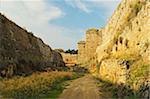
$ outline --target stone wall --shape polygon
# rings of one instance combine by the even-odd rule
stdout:
[[[85,61],[86,54],[85,53],[85,43],[86,45],[85,41],[79,41],[78,44],[78,49],[77,62],[79,65],[83,64]]]
[[[122,0],[122,1],[114,12],[107,25],[105,26],[104,31],[102,37],[102,43],[96,50],[97,56],[97,60],[100,64],[100,68],[99,73],[100,78],[107,80],[109,80],[114,83],[119,83],[117,84],[124,83],[125,85],[129,85],[133,90],[140,91],[140,89],[146,89],[142,91],[144,92],[140,92],[143,97],[150,87],[150,58],[150,5],[150,1],[148,0]]]
[[[97,46],[100,45],[101,41],[101,35],[102,37],[101,30],[100,31],[97,29],[90,29],[86,31],[86,44],[85,48],[86,52],[85,50],[86,54],[86,61],[92,60],[93,56],[94,57],[96,50]]]
[[[102,29],[98,30],[99,29],[88,29],[86,32],[86,39],[87,40],[78,42],[78,62],[79,64],[83,64],[85,65],[91,61],[92,61],[95,56],[96,49],[101,43],[102,37],[101,39],[102,35]]]
[[[3,76],[22,75],[30,74],[31,73],[35,71],[41,71],[47,69],[45,68],[54,69],[65,66],[64,65],[64,61],[63,63],[62,57],[58,52],[54,51],[39,38],[35,37],[32,33],[28,32],[13,22],[8,19],[4,16],[0,14],[0,75]]]
[[[66,66],[73,66],[77,65],[77,54],[63,53],[61,53],[62,57],[63,57],[63,61],[64,61]]]

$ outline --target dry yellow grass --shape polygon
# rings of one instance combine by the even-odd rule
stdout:
[[[33,97],[37,96],[38,98],[39,94],[40,94],[45,92],[51,89],[52,86],[56,83],[62,81],[66,79],[71,79],[73,77],[73,73],[69,72],[45,72],[43,73],[37,73],[30,75],[32,76],[24,77],[16,77],[11,79],[5,80],[0,81],[0,94],[3,94],[1,95],[8,98],[12,97],[16,98],[29,97]]]

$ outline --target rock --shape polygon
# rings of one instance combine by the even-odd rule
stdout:
[[[102,79],[106,79],[114,83],[120,84],[118,83],[126,83],[124,84],[131,86],[132,89],[137,91],[144,88],[144,86],[141,86],[145,81],[150,79],[149,77],[150,59],[149,60],[150,52],[150,30],[149,26],[150,22],[150,10],[149,5],[150,7],[150,1],[148,0],[122,0],[122,1],[117,8],[110,19],[107,25],[105,26],[104,31],[102,34],[102,43],[99,47],[98,45],[96,52],[97,52],[97,59],[99,63],[101,63],[100,67],[99,74]],[[143,95],[145,93],[147,98],[148,97],[147,93],[148,89],[144,91],[142,91]],[[123,76],[119,75],[121,74],[126,74]]]
[[[129,85],[132,90],[137,91],[144,88],[144,86],[141,86],[145,81],[150,80],[149,76],[150,60],[150,30],[149,26],[150,22],[150,1],[148,0],[122,0],[122,1],[118,6],[109,20],[107,25],[101,30],[101,37],[98,41],[96,38],[100,37],[97,35],[93,35],[96,33],[87,33],[86,36],[86,40],[84,44],[79,42],[78,45],[79,51],[79,61],[82,60],[80,63],[85,63],[89,66],[89,70],[91,67],[96,69],[93,71],[95,72],[99,71],[98,74],[100,78],[104,80],[108,80],[113,83],[117,84],[124,83],[125,85]],[[147,92],[148,90],[147,89],[144,93],[142,90],[143,95],[145,92],[147,99],[148,97]],[[96,43],[95,43],[91,40],[94,39]],[[98,67],[97,63],[101,65]],[[85,62],[84,62],[86,59],[87,63]],[[81,59],[80,57],[81,55],[82,57]]]
[[[64,61],[66,66],[68,66],[68,67],[77,65],[77,54],[73,54],[61,52],[62,58],[63,56],[63,61]]]
[[[0,14],[0,74],[3,76],[9,76],[9,77],[13,75],[26,75],[30,74],[35,71],[42,71],[46,69],[47,68],[56,69],[64,67],[64,63],[61,54],[59,54],[59,52],[53,50],[47,45],[39,38],[35,36],[30,32],[22,28],[10,20],[5,17],[4,15]]]

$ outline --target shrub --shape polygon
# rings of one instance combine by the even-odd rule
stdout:
[[[134,9],[136,10],[135,14],[137,15],[140,10],[141,10],[142,6],[142,4],[140,3],[138,3],[136,4]]]

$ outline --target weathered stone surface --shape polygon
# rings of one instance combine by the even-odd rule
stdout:
[[[88,63],[92,60],[93,60],[94,57],[95,59],[95,54],[97,46],[99,46],[101,44],[102,36],[102,29],[98,30],[99,29],[88,29],[86,32],[86,41],[82,41],[78,42],[78,52],[79,50],[78,55],[78,63],[80,64],[84,64]]]
[[[84,41],[79,41],[78,44],[78,53],[77,60],[78,62],[77,63],[81,65],[81,64],[85,63],[85,56],[86,58],[85,50],[85,46],[86,42]]]
[[[0,74],[4,76],[20,75],[29,74],[35,71],[40,71],[46,69],[44,68],[49,68],[54,69],[55,67],[59,68],[64,66],[64,61],[63,63],[62,57],[58,52],[54,51],[39,38],[35,37],[32,33],[28,32],[8,19],[4,16],[0,14]]]
[[[73,66],[77,65],[77,54],[73,54],[61,52],[62,58],[63,56],[63,61],[64,61],[66,66]]]
[[[150,1],[148,0],[122,0],[122,1],[110,19],[108,23],[105,27],[102,34],[102,44],[96,49],[97,57],[97,61],[101,64],[100,66],[99,75],[101,78],[109,80],[114,83],[124,83],[125,85],[129,85],[133,90],[137,91],[141,89],[146,89],[141,92],[142,97],[145,94],[148,98],[147,92],[149,92],[150,80],[150,27]],[[145,85],[144,82],[148,82]]]
[[[95,29],[90,29],[86,31],[86,47],[85,45],[86,49],[85,47],[86,53],[86,61],[88,61],[92,59],[95,55],[96,50],[97,46],[101,44],[101,39],[102,41],[101,35],[102,37],[101,30]]]

